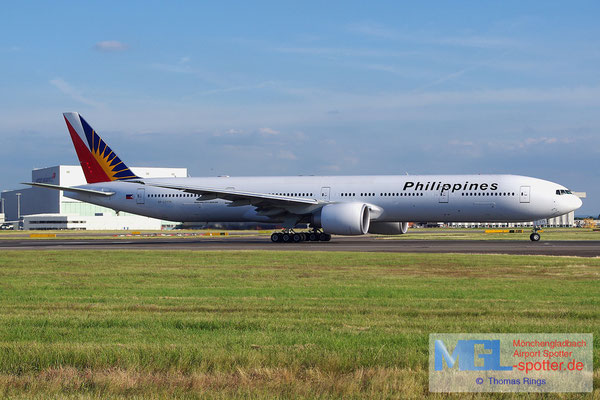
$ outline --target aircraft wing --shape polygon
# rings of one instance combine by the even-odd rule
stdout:
[[[300,197],[282,196],[263,193],[259,193],[217,188],[200,187],[187,185],[178,185],[166,183],[160,183],[156,182],[150,183],[142,181],[133,181],[131,182],[142,183],[148,186],[158,187],[168,189],[180,190],[184,192],[198,195],[200,201],[206,200],[221,199],[231,201],[229,207],[234,207],[251,205],[256,207],[258,213],[267,216],[273,216],[281,214],[288,213],[299,215],[310,213],[326,204],[327,203],[316,199]]]
[[[55,185],[51,184],[30,182],[31,183],[21,183],[23,184],[32,186],[52,189],[57,190],[62,190],[68,192],[83,194],[88,194],[106,196],[112,196],[115,192],[107,192],[96,190],[80,188]]]

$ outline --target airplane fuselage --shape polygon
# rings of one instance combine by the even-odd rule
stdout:
[[[358,202],[367,204],[380,211],[373,216],[373,221],[502,222],[522,222],[554,217],[567,213],[580,207],[582,201],[573,194],[560,193],[566,187],[552,182],[530,177],[513,175],[403,175],[399,176],[308,176],[274,177],[226,177],[143,179],[144,184],[124,181],[116,181],[84,185],[78,187],[115,193],[111,196],[102,197],[78,193],[63,193],[68,197],[121,211],[177,222],[281,222],[278,217],[260,214],[252,204],[236,203],[218,198],[202,199],[196,194],[153,186],[165,182],[173,185],[207,187],[312,199],[328,203],[341,203]]]

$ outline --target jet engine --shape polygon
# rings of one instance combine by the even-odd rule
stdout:
[[[365,234],[369,231],[370,219],[370,211],[368,206],[363,203],[339,203],[325,205],[320,211],[320,213],[313,216],[313,224],[321,227],[325,233],[344,235],[360,235]]]
[[[372,234],[379,234],[392,235],[405,234],[408,230],[408,222],[372,222],[369,227],[368,232]]]

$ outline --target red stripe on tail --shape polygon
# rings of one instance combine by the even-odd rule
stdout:
[[[75,130],[68,121],[66,117],[64,117],[81,166],[85,175],[87,183],[92,183],[107,182],[111,180],[93,156],[87,146],[83,142]]]

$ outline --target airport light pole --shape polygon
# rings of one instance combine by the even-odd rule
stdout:
[[[21,203],[20,205],[21,197],[21,193],[19,192],[20,193],[16,193],[17,201],[17,213],[18,229],[20,229],[21,211]]]

